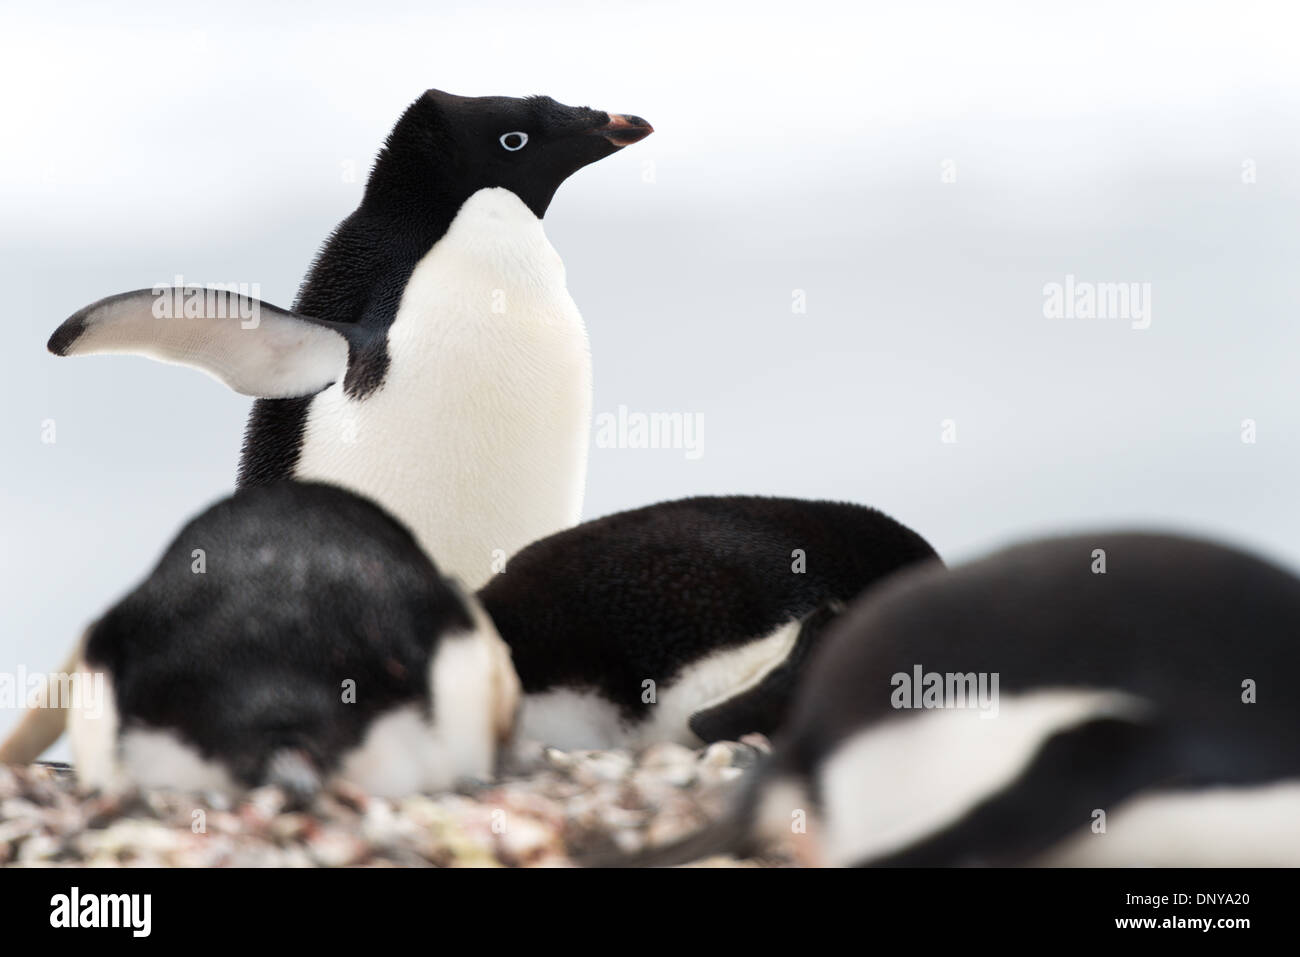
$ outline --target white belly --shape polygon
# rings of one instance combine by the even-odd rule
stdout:
[[[787,659],[798,638],[802,623],[794,621],[781,625],[768,635],[736,647],[720,650],[686,667],[671,684],[658,688],[656,700],[643,721],[629,724],[610,700],[592,691],[564,688],[524,695],[517,726],[519,740],[545,744],[564,750],[625,748],[641,748],[657,742],[669,741],[695,748],[703,743],[688,726],[692,715],[750,690]]]
[[[494,572],[493,561],[579,520],[581,510],[591,409],[590,351],[582,319],[566,289],[563,265],[537,219],[511,191],[485,188],[466,201],[447,233],[414,268],[388,336],[389,368],[381,389],[358,401],[345,395],[340,381],[315,398],[311,406],[295,477],[338,483],[375,499],[407,524],[440,568],[476,589]]]

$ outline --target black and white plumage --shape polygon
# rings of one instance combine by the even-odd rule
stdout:
[[[495,554],[509,555],[535,539],[578,522],[581,513],[591,401],[590,359],[584,322],[567,290],[564,266],[543,232],[541,219],[566,177],[653,132],[643,119],[558,103],[549,97],[461,97],[430,89],[404,111],[376,161],[359,208],[341,223],[323,246],[290,311],[233,292],[159,287],[108,297],[73,314],[48,340],[54,354],[132,353],[199,368],[257,401],[249,420],[239,472],[242,487],[293,478],[342,484],[378,502],[405,523],[440,566],[475,588],[490,576]]]
[[[518,697],[507,650],[473,598],[440,574],[405,528],[373,503],[333,486],[284,482],[242,491],[204,511],[180,531],[148,578],[91,626],[84,640],[79,671],[87,694],[68,716],[77,773],[85,785],[114,791],[130,786],[230,790],[272,782],[306,794],[336,775],[377,794],[394,795],[446,787],[459,778],[491,777],[498,744],[508,737]]]
[[[771,733],[779,726],[806,659],[838,606],[872,583],[911,563],[937,560],[933,549],[916,533],[874,509],[844,503],[744,496],[689,498],[613,514],[554,535],[523,549],[478,595],[510,649],[525,693],[518,736],[565,748],[627,747],[665,740],[692,744],[756,732]]]
[[[646,856],[649,863],[670,863],[726,849],[755,848],[766,838],[790,838],[795,821],[807,820],[807,835],[796,839],[816,862],[839,865],[1073,864],[1077,865],[1300,864],[1300,752],[1294,744],[1300,705],[1290,679],[1300,666],[1300,579],[1250,554],[1195,539],[1140,533],[1100,533],[1026,543],[949,571],[921,568],[898,576],[865,594],[837,623],[810,669],[774,754],[753,779],[733,816],[680,846]],[[969,688],[965,676],[998,675],[991,707],[955,707],[947,675]],[[928,707],[911,681],[918,671],[943,678],[942,707]]]

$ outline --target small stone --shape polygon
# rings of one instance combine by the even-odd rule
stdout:
[[[509,863],[525,864],[555,849],[558,842],[555,830],[525,816],[516,815],[505,817],[503,830],[498,835],[497,847],[499,855]]]
[[[233,805],[231,799],[225,792],[213,790],[204,792],[202,796],[204,803],[213,810],[220,811],[227,811],[231,809]]]
[[[573,778],[579,782],[589,784],[618,781],[633,768],[632,758],[627,752],[619,750],[610,751],[588,751],[578,752],[574,754]]]
[[[331,789],[333,796],[350,809],[357,812],[364,812],[371,799],[365,791],[346,781],[336,781]]]
[[[643,850],[646,846],[645,836],[641,832],[633,831],[618,831],[610,835],[619,851],[630,854]]]
[[[48,834],[36,834],[29,838],[20,845],[17,861],[21,864],[41,863],[49,861],[58,855],[62,847],[62,842]]]
[[[141,795],[144,804],[153,815],[161,819],[165,819],[173,815],[181,802],[175,794],[165,791],[148,791]]]
[[[319,834],[309,842],[308,849],[311,855],[320,866],[333,867],[347,866],[359,862],[367,851],[365,843],[354,836],[338,831],[327,831]]]
[[[714,768],[730,767],[735,763],[736,753],[744,749],[730,742],[716,742],[707,747],[701,755],[699,760],[701,764]]]
[[[572,768],[574,764],[574,759],[570,754],[551,747],[546,747],[543,753],[544,758],[551,767],[562,770],[568,770]]]
[[[652,782],[659,782],[673,787],[684,788],[694,784],[697,778],[696,753],[676,743],[662,742],[650,746],[641,756],[639,771]]]
[[[645,841],[650,846],[665,845],[695,833],[705,823],[684,814],[660,814],[651,820],[645,831]]]
[[[694,751],[674,742],[659,742],[649,746],[641,754],[639,763],[642,768],[654,768],[671,766],[694,762],[696,755]]]
[[[19,819],[0,821],[0,845],[17,844],[33,834],[38,826],[33,819]]]
[[[117,797],[96,795],[84,800],[82,804],[82,814],[85,827],[91,829],[99,829],[107,826],[123,813],[123,804]]]
[[[0,802],[0,819],[38,819],[43,813],[43,809],[38,805],[22,797],[13,797]]]
[[[249,825],[259,829],[265,826],[287,806],[287,796],[278,787],[266,786],[248,792],[238,812],[242,820]]]
[[[298,813],[281,814],[270,822],[269,832],[276,841],[282,843],[289,843],[306,837],[312,829],[312,820],[306,815]]]

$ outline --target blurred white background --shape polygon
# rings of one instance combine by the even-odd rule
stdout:
[[[592,335],[597,410],[704,413],[704,456],[690,461],[681,450],[592,449],[586,511],[589,516],[691,493],[761,492],[872,503],[913,526],[952,561],[1029,534],[1132,524],[1191,530],[1250,545],[1300,569],[1300,404],[1296,403],[1300,297],[1300,75],[1295,10],[1287,3],[898,4],[870,3],[493,3],[465,10],[438,3],[319,2],[280,9],[263,3],[0,6],[0,256],[8,336],[2,350],[0,670],[53,668],[87,621],[144,575],[181,522],[231,488],[248,401],[195,372],[122,356],[60,361],[44,352],[45,338],[72,311],[104,295],[170,280],[259,283],[265,300],[288,307],[317,246],[358,201],[370,159],[402,109],[428,86],[468,95],[536,93],[648,118],[654,137],[577,174],[558,194],[546,221]],[[1081,281],[1151,283],[1151,328],[1116,319],[1045,319],[1043,287],[1072,273]],[[1242,420],[1256,421],[1257,442],[1242,442]],[[957,442],[941,442],[942,421],[955,422]],[[806,313],[792,312],[794,290],[806,292]],[[53,419],[57,441],[42,442],[43,422]]]

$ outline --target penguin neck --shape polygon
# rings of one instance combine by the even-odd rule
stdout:
[[[476,191],[463,203],[440,243],[468,265],[513,277],[534,271],[540,262],[558,265],[559,257],[545,236],[542,222],[516,194],[506,188],[490,187]]]

